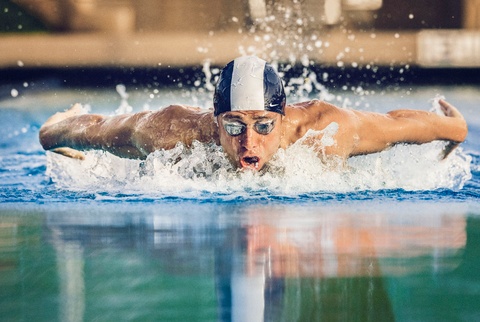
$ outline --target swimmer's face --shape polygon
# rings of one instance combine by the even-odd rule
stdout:
[[[218,121],[220,142],[225,152],[234,165],[242,169],[260,170],[272,157],[277,151],[280,145],[282,116],[276,112],[256,111],[235,111],[222,113],[218,117]]]

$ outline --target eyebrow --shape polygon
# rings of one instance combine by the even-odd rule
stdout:
[[[239,120],[243,120],[240,116],[234,115],[224,115],[223,118],[226,119],[234,120],[235,119]]]
[[[273,120],[275,119],[267,116],[253,116],[252,119],[257,120]]]

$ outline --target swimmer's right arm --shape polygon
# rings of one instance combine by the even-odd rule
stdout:
[[[48,119],[40,129],[39,136],[40,142],[43,148],[73,158],[83,159],[83,155],[80,151],[99,149],[104,150],[121,157],[132,158],[146,158],[145,153],[139,150],[132,142],[132,136],[139,114],[109,117],[93,114],[83,114],[82,108],[78,103],[65,112],[57,113]]]
[[[202,142],[218,142],[218,135],[211,111],[179,105],[172,105],[157,111],[147,111],[133,114],[108,117],[92,114],[81,114],[85,113],[80,105],[76,104],[71,109],[54,115],[46,121],[40,130],[40,141],[44,149],[75,158],[83,159],[82,150],[103,150],[124,158],[145,159],[150,152],[163,149],[167,150],[175,147],[178,142],[190,146],[194,140]]]

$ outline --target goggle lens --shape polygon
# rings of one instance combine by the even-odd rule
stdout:
[[[243,133],[246,129],[246,125],[238,122],[223,122],[223,125],[226,132],[231,136],[237,136]]]
[[[223,121],[223,126],[226,132],[231,136],[236,136],[240,135],[246,131],[247,125],[241,122],[237,121]],[[253,124],[253,127],[256,132],[262,135],[267,135],[272,132],[275,126],[275,120],[270,120],[266,121],[260,121]]]
[[[254,128],[256,132],[260,134],[265,135],[269,134],[274,128],[275,126],[275,121],[273,120],[269,120],[271,121],[263,122],[258,122],[254,124]]]

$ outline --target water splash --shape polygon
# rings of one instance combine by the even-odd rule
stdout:
[[[204,195],[226,198],[261,196],[295,196],[320,192],[347,192],[389,189],[420,190],[430,190],[444,188],[455,190],[460,189],[472,176],[470,167],[471,157],[458,148],[445,160],[440,160],[439,156],[445,144],[439,141],[421,145],[397,145],[389,150],[369,155],[350,158],[347,162],[334,158],[319,157],[325,148],[334,144],[334,136],[339,128],[337,123],[332,123],[321,131],[308,131],[304,137],[285,150],[280,149],[262,173],[244,172],[234,168],[224,155],[222,148],[213,144],[205,144],[194,142],[192,148],[186,148],[183,144],[179,144],[173,149],[166,151],[155,151],[145,161],[122,159],[105,152],[97,151],[87,152],[85,161],[69,159],[52,153],[47,153],[47,173],[58,187],[70,190],[105,192],[109,194],[136,194],[160,196],[197,198]],[[128,95],[124,86],[118,85],[117,92],[121,95],[122,101],[118,111],[128,111]],[[432,109],[439,109],[438,100],[442,97],[436,97],[432,102]],[[325,98],[330,96],[327,90],[323,89]],[[321,134],[322,140],[314,140]]]
[[[110,194],[139,194],[163,197],[199,198],[206,195],[221,198],[264,196],[294,196],[324,192],[342,193],[368,190],[401,189],[414,191],[444,188],[458,190],[472,177],[470,168],[471,158],[460,149],[455,150],[446,160],[439,160],[439,154],[445,143],[437,142],[421,145],[398,145],[389,150],[374,154],[350,158],[346,164],[334,159],[327,162],[319,158],[315,150],[299,141],[285,150],[279,150],[270,163],[268,169],[262,173],[246,172],[234,169],[224,155],[221,147],[211,144],[194,143],[191,149],[179,144],[172,150],[154,152],[144,161],[119,158],[105,152],[95,151],[87,152],[85,161],[74,160],[51,153],[47,154],[47,173],[58,187],[70,190],[82,190],[92,192],[106,192]]]
[[[445,143],[437,142],[421,145],[397,145],[389,150],[369,155],[350,158],[346,162],[333,158],[319,158],[319,154],[326,147],[334,143],[333,137],[338,130],[338,124],[332,123],[322,131],[322,140],[310,144],[313,137],[318,136],[318,131],[308,131],[304,138],[284,150],[280,149],[269,164],[267,169],[259,173],[241,171],[232,167],[219,146],[195,142],[190,149],[179,143],[174,149],[166,151],[156,151],[143,161],[118,158],[106,152],[96,151],[87,152],[85,161],[75,160],[47,152],[47,174],[57,186],[64,189],[113,194],[139,194],[156,197],[205,198],[205,196],[226,199],[237,198],[308,195],[323,192],[343,193],[372,190],[399,189],[415,191],[445,188],[455,190],[460,189],[472,176],[470,165],[472,158],[458,148],[445,160],[438,159]],[[287,89],[297,86],[296,92],[303,92],[307,98],[314,91],[320,91],[322,99],[331,100],[335,98],[316,79],[316,75],[305,71],[300,80],[291,79]],[[116,89],[122,100],[116,114],[132,112],[125,86],[119,84]],[[433,109],[439,109],[437,96],[432,103]],[[219,72],[215,69],[208,77],[209,85],[213,76]],[[210,73],[210,66],[207,62],[204,67],[204,73]]]
[[[115,109],[115,114],[118,115],[123,114],[130,113],[134,110],[133,109],[128,102],[129,95],[127,93],[125,85],[121,84],[117,84],[116,89],[117,93],[121,96],[121,101],[120,105],[116,111]]]
[[[445,100],[445,97],[442,95],[438,95],[430,101],[432,106],[430,110],[430,112],[432,112],[438,115],[442,116],[446,115],[443,112],[439,102],[441,100]]]

